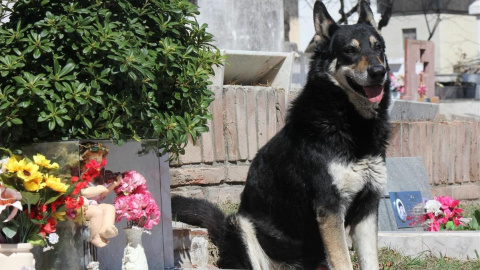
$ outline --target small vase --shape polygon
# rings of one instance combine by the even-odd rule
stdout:
[[[0,244],[0,264],[2,270],[17,270],[21,269],[28,270],[35,270],[35,263],[33,254],[31,251],[33,245],[29,243],[20,243],[18,244]]]
[[[400,92],[396,91],[395,91],[391,92],[392,101],[393,100],[399,100],[401,99],[401,95]]]
[[[148,265],[144,249],[142,245],[142,239],[143,229],[139,229],[125,228],[124,231],[126,235],[127,239],[127,245],[124,250],[124,256],[122,260],[122,270],[148,270]]]

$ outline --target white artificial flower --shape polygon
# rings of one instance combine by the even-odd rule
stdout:
[[[440,209],[442,205],[439,201],[435,200],[428,200],[425,205],[425,209],[427,213],[432,213],[436,216],[441,213],[442,213],[442,210]]]
[[[59,235],[55,233],[50,233],[52,234],[49,234],[48,238],[49,242],[53,245],[57,243],[58,243],[59,239]]]
[[[52,246],[47,246],[43,248],[43,252],[44,252],[54,249]]]
[[[3,173],[5,173],[7,169],[6,170],[6,165],[8,162],[9,158],[5,158],[5,159],[0,160],[0,174]]]

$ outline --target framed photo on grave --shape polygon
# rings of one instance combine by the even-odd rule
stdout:
[[[393,212],[398,229],[399,228],[415,227],[418,226],[418,217],[423,214],[423,201],[422,196],[420,191],[401,191],[397,192],[389,192],[390,201],[392,206]]]

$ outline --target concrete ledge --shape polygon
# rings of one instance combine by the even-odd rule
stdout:
[[[405,255],[412,256],[417,256],[423,253],[427,254],[431,254],[435,256],[443,256],[460,259],[476,258],[475,250],[480,253],[480,233],[477,231],[461,231],[455,232],[451,231],[435,232],[422,232],[411,231],[407,232],[379,232],[378,239],[378,243],[379,247],[389,247],[398,251]]]
[[[192,268],[199,269],[209,269],[208,260],[208,234],[207,229],[198,228],[179,222],[172,222],[173,232],[173,240],[174,260],[175,266],[184,269]]]

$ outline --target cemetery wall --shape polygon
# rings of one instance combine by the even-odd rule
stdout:
[[[227,85],[222,88],[213,86],[216,100],[209,106],[214,118],[209,124],[210,131],[197,140],[196,146],[191,143],[186,147],[186,152],[178,161],[172,162],[170,170],[172,193],[199,198],[204,198],[217,203],[238,202],[248,170],[249,165],[255,154],[284,124],[287,105],[295,96],[295,92],[289,93],[277,90],[271,87]],[[479,200],[480,195],[480,121],[448,121],[440,118],[435,121],[425,122],[392,122],[392,137],[387,152],[387,157],[422,157],[434,195],[447,195],[459,199]]]

